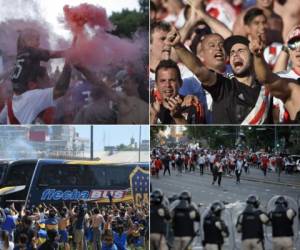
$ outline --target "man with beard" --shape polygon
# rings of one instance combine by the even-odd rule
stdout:
[[[229,56],[230,64],[232,68],[234,76],[230,79],[210,70],[202,64],[200,60],[187,50],[180,42],[180,36],[174,27],[167,37],[166,43],[174,47],[179,57],[183,62],[198,78],[202,82],[203,86],[211,95],[213,99],[213,123],[220,124],[241,124],[246,125],[250,124],[255,125],[268,123],[270,112],[270,96],[267,90],[259,84],[255,77],[253,70],[253,58],[248,46],[250,41],[246,38],[241,36],[231,36],[224,41],[224,49]]]

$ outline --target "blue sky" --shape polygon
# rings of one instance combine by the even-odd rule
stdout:
[[[131,136],[132,138],[133,136],[138,143],[139,129],[140,125],[94,125],[94,146],[95,150],[102,150],[104,145],[104,140],[106,145],[112,145],[110,146],[118,145],[122,143],[126,145],[129,144]],[[73,127],[75,127],[77,132],[78,132],[80,137],[89,138],[90,136],[90,125],[77,125]],[[141,136],[142,140],[145,139],[150,140],[149,129],[149,125],[141,125]]]

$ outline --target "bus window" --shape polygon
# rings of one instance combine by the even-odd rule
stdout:
[[[108,175],[107,179],[109,183],[109,185],[114,186],[120,187],[124,187],[125,188],[130,186],[129,181],[130,168],[123,166],[121,167],[113,167],[108,169]]]
[[[79,184],[82,172],[82,166],[75,166],[69,165],[71,166],[61,165],[46,165],[46,166],[42,168],[38,181],[38,185],[41,186],[54,186],[52,187],[59,186],[78,186]]]
[[[35,164],[20,164],[17,165],[11,165],[8,169],[7,176],[6,174],[6,179],[4,185],[9,186],[16,186],[25,185],[30,182],[34,170]]]

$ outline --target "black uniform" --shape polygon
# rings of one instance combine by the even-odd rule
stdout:
[[[200,215],[195,206],[191,204],[187,203],[189,201],[181,200],[175,208],[174,211],[173,223],[174,231],[174,236],[177,237],[183,237],[187,236],[194,237],[195,234],[194,229],[194,222],[196,221],[200,221]],[[193,210],[196,214],[195,218],[190,218],[190,214]]]
[[[165,235],[166,233],[167,227],[167,223],[165,222],[171,219],[169,211],[163,204],[157,204],[159,205],[153,204],[151,204],[150,209],[150,218],[151,222],[150,233],[157,233]],[[165,214],[163,217],[159,215],[158,211],[159,209],[163,209]]]
[[[281,206],[276,206],[276,208],[268,214],[272,224],[272,227],[273,237],[291,237],[294,235],[293,230],[293,219],[289,219],[287,216],[287,209]]]
[[[260,215],[264,213],[264,212],[259,209],[257,209],[250,205],[248,205],[241,215],[240,215],[238,219],[238,223],[240,223],[242,227],[241,234],[242,232],[242,240],[249,239],[260,239],[262,242],[264,238],[263,227],[263,223],[260,218]],[[240,219],[240,216],[242,216],[242,219]]]
[[[205,236],[203,243],[204,247],[207,244],[214,244],[218,245],[219,248],[223,245],[224,241],[224,239],[222,233],[223,232],[225,232],[228,236],[228,229],[224,222],[219,218],[211,212],[209,212],[209,213],[204,219],[203,226],[204,234],[204,238]],[[218,228],[216,225],[217,222],[219,222],[221,226],[221,228]]]

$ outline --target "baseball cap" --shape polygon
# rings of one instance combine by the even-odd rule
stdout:
[[[239,44],[243,44],[247,46],[248,46],[250,42],[249,41],[246,37],[237,35],[233,35],[235,36],[231,36],[226,39],[225,38],[224,44],[224,48],[227,55],[229,55],[232,47],[236,44],[241,43]]]
[[[294,26],[290,31],[288,34],[288,37],[287,42],[290,43],[297,39],[300,40],[300,25],[296,25],[298,26]]]

